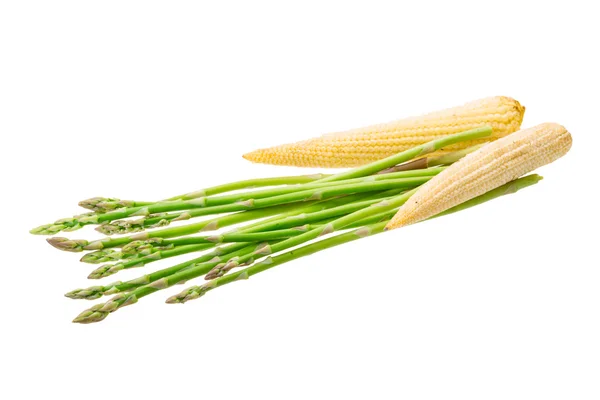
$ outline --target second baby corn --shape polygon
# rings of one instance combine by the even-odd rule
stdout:
[[[572,143],[571,135],[563,126],[553,123],[545,123],[517,132],[484,146],[453,164],[421,187],[399,210],[385,229],[392,229],[415,223],[438,214],[450,208],[489,191],[540,167],[554,161],[567,153]]]

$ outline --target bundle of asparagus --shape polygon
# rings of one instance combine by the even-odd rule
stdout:
[[[108,236],[100,240],[92,241],[52,237],[47,241],[58,249],[70,252],[86,252],[80,261],[92,264],[106,263],[92,271],[87,278],[96,279],[107,277],[125,269],[142,267],[155,261],[191,253],[199,253],[196,258],[123,282],[119,281],[70,291],[66,294],[68,298],[94,300],[106,295],[115,295],[109,300],[85,310],[73,320],[78,323],[91,323],[103,320],[107,315],[152,293],[203,276],[207,280],[206,284],[191,287],[167,299],[167,303],[183,303],[201,296],[208,291],[231,282],[249,277],[270,268],[325,249],[382,232],[390,220],[421,186],[450,168],[467,154],[478,151],[481,145],[434,157],[426,155],[467,140],[481,142],[492,135],[492,127],[485,126],[431,141],[391,156],[338,174],[279,177],[241,181],[195,191],[156,202],[123,200],[97,197],[78,203],[90,212],[37,227],[30,233],[50,235],[63,231],[74,231],[86,225],[97,225],[96,229]],[[434,217],[462,210],[537,183],[542,178],[537,175],[522,177],[469,197]],[[166,227],[171,223],[206,216],[213,216],[185,225]],[[200,234],[229,226],[237,226],[232,230],[212,235]],[[119,238],[107,237],[115,234],[130,234]]]

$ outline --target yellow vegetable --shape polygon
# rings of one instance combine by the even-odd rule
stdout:
[[[254,151],[243,156],[252,162],[305,167],[353,167],[363,165],[381,159],[444,136],[487,125],[493,127],[493,140],[507,135],[518,130],[522,121],[525,109],[519,102],[511,98],[498,96],[474,101],[461,106],[424,115],[337,133],[326,134],[320,137],[296,143],[283,145]],[[460,150],[490,140],[488,137],[482,140],[465,142],[445,148],[442,152]]]
[[[566,154],[572,145],[571,135],[563,126],[553,123],[545,123],[537,126],[519,131],[484,146],[453,164],[421,187],[398,211],[385,229],[393,229],[412,224],[436,215],[448,209],[496,188],[544,165],[552,162]]]

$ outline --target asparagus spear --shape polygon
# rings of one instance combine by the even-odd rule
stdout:
[[[366,165],[320,179],[315,182],[329,182],[360,177],[374,174],[382,170],[387,169],[420,156],[426,154],[436,151],[459,142],[483,138],[491,136],[492,132],[492,128],[488,126],[482,127],[451,135],[443,137],[405,151]]]
[[[227,269],[244,264],[274,253],[296,246],[323,235],[331,233],[359,220],[381,211],[391,210],[403,204],[417,190],[414,189],[401,195],[379,202],[360,210],[337,219],[323,226],[293,237],[274,243],[268,243],[260,246],[255,250],[235,258],[228,257],[228,262],[234,263],[228,266],[224,264],[223,268]],[[84,323],[89,323],[101,321],[110,313],[124,306],[135,303],[141,298],[155,292],[189,280],[205,274],[220,264],[222,260],[209,262],[201,263],[164,277],[150,284],[138,288],[126,294],[118,294],[106,303],[96,305],[77,316],[73,322]]]
[[[95,305],[79,314],[73,321],[77,323],[89,323],[98,322],[106,318],[108,314],[122,307],[136,303],[139,299],[157,291],[205,274],[210,266],[214,267],[217,263],[200,263],[159,279],[147,285],[139,287],[128,293],[121,293],[104,303]],[[278,260],[287,261],[292,260],[295,254],[311,254],[311,246],[316,246],[318,251],[325,248],[321,241],[290,252],[264,260],[247,268],[213,280],[195,289],[189,289],[174,297],[170,298],[169,302],[173,303],[200,297],[208,291],[238,279],[246,279],[250,276],[270,268],[275,257],[283,257]],[[464,209],[490,200],[509,193],[513,193],[524,187],[537,183],[540,179],[536,174],[511,182],[461,205],[459,209]],[[250,257],[247,255],[239,257],[238,264],[242,264],[256,256],[266,255],[271,252],[277,252],[302,243],[297,239],[312,237],[312,233],[320,231],[321,227],[302,235],[264,246],[252,252]],[[370,215],[364,209],[347,216],[338,219],[326,225],[322,233],[337,225],[348,225]],[[377,224],[361,228],[345,235],[347,239],[353,235],[358,238],[380,232],[384,229],[386,223],[382,222]],[[413,190],[379,206],[389,211],[398,206],[417,190]],[[327,239],[330,245],[339,244],[336,240],[340,235]],[[451,209],[446,214],[456,211]]]
[[[228,213],[268,207],[302,201],[319,200],[347,194],[370,192],[399,188],[408,188],[417,186],[429,180],[430,176],[425,177],[405,178],[366,182],[298,191],[286,194],[256,200],[252,199],[235,203],[209,207],[204,206],[204,198],[192,200],[167,202],[153,204],[146,207],[139,207],[127,208],[103,214],[96,214],[79,218],[73,218],[68,220],[69,226],[79,227],[91,224],[99,224],[110,221],[136,216],[140,216],[163,212],[194,209],[194,216],[199,216]],[[46,231],[46,226],[36,228],[30,232],[40,234]],[[53,226],[54,232],[62,226],[57,221]]]
[[[436,166],[449,165],[459,160],[468,154],[473,152],[483,146],[485,144],[481,144],[473,146],[467,148],[438,156],[420,158],[412,161],[394,166],[383,170],[376,174],[386,174],[400,171],[404,171],[418,168],[421,169],[430,168]]]
[[[437,139],[376,162],[314,181],[318,183],[357,178],[372,174],[422,155],[462,141],[484,138],[491,135],[492,131],[491,127],[486,126]],[[181,202],[158,203],[147,207],[135,207],[103,214],[92,215],[81,218],[76,217],[58,221],[53,224],[45,225],[33,229],[30,233],[39,234],[55,233],[63,229],[77,229],[88,224],[96,224],[108,221],[141,215],[147,215],[153,212],[177,211],[182,206]],[[260,207],[255,204],[263,199],[259,199],[255,202],[243,202],[238,209],[211,207],[214,209],[206,213],[216,213],[229,212]],[[202,201],[193,200],[183,201],[187,208],[202,207]],[[270,198],[274,199],[279,197],[278,201],[294,201],[288,198],[281,199],[284,195]],[[283,203],[271,202],[265,206]],[[242,207],[247,205],[251,207]]]
[[[219,194],[231,191],[261,187],[297,184],[301,184],[313,182],[328,176],[328,174],[314,174],[310,175],[288,176],[252,179],[229,183],[211,187],[177,196],[166,199],[166,201],[183,200],[187,200]]]
[[[388,221],[384,220],[380,222],[329,238],[302,247],[273,257],[269,257],[242,270],[237,271],[231,274],[219,277],[200,286],[192,286],[177,294],[168,298],[166,302],[170,304],[183,303],[200,297],[212,289],[242,279],[247,279],[251,276],[276,266],[310,254],[368,236],[383,232]],[[514,193],[519,190],[535,184],[543,178],[535,173],[528,176],[515,180],[488,192],[445,211],[432,218],[450,214],[475,206],[508,194]]]
[[[100,266],[89,274],[88,279],[99,279],[107,277],[125,269],[137,268],[142,267],[152,262],[181,255],[205,250],[214,247],[216,243],[231,242],[261,242],[286,238],[298,235],[309,229],[311,225],[303,225],[295,228],[253,233],[232,233],[207,237],[197,237],[196,240],[187,240],[187,242],[196,244],[182,244],[175,246],[171,243],[160,243],[168,245],[165,250],[154,251],[147,255],[120,262]]]
[[[435,167],[418,170],[405,170],[368,177],[358,178],[341,181],[289,186],[258,191],[239,193],[224,196],[208,197],[203,197],[203,207],[215,206],[266,198],[305,190],[331,187],[331,185],[335,185],[394,179],[420,177],[430,177],[436,175],[442,171],[445,167]],[[164,213],[154,216],[150,216],[134,220],[119,220],[106,224],[100,225],[96,230],[107,235],[117,234],[141,231],[147,227],[167,226],[171,220],[185,220],[199,216],[206,215],[206,211],[202,210],[190,210],[182,212]]]
[[[488,126],[482,127],[438,139],[375,162],[317,180],[316,183],[329,182],[357,178],[374,174],[385,169],[435,151],[447,146],[463,141],[485,138],[492,134],[492,128]],[[98,214],[81,218],[71,218],[66,224],[58,221],[52,224],[32,229],[31,233],[42,234],[50,229],[56,233],[61,226],[67,229],[76,229],[88,224],[96,224],[108,221],[141,215],[147,215],[153,212],[177,211],[182,208],[181,202],[157,203],[146,207],[135,207],[103,214]],[[243,202],[251,206],[233,209],[213,207],[213,210],[207,213],[216,213],[238,211],[250,208],[258,208],[256,203],[262,200],[257,200],[254,204]],[[184,201],[186,208],[193,208],[202,207],[203,201],[199,201],[193,200]],[[283,203],[271,203],[268,205],[281,204]],[[171,203],[178,203],[177,205]]]
[[[138,254],[133,253],[129,254],[119,251],[112,249],[104,249],[85,254],[79,261],[91,264],[97,264],[106,262],[117,261],[123,259],[128,259],[136,257],[140,257],[147,254],[142,254],[141,252]]]
[[[319,200],[337,196],[356,193],[369,192],[401,188],[407,188],[419,186],[429,180],[431,176],[404,178],[346,184],[295,191],[290,193],[265,198],[261,198],[213,206],[206,206],[206,198],[158,203],[145,207],[139,207],[127,208],[103,214],[97,214],[79,219],[79,225],[94,224],[136,216],[142,216],[157,213],[173,211],[197,209],[195,216],[219,214],[267,207],[302,201]]]
[[[196,191],[176,196],[163,200],[163,201],[186,200],[218,194],[230,191],[260,187],[308,183],[329,176],[325,174],[315,174],[311,175],[291,176],[251,179],[239,181],[211,187]],[[116,198],[94,197],[78,202],[81,207],[97,212],[102,213],[125,207],[146,206],[158,202],[150,202],[126,200],[121,200]]]
[[[238,256],[248,253],[254,249],[254,245],[237,243],[219,248],[212,252],[195,259],[125,282],[118,282],[103,286],[94,286],[84,289],[76,289],[64,295],[70,298],[92,300],[107,295],[129,291],[149,284],[187,268],[192,268],[216,257],[229,254],[229,259]],[[533,174],[516,180],[487,193],[446,211],[439,216],[453,213],[482,203],[507,194],[514,193],[521,189],[534,184],[541,180],[541,176]],[[90,311],[81,315],[81,320],[76,322],[96,322],[102,319],[107,315],[106,311],[93,314],[98,311]],[[331,243],[337,243],[344,237],[352,240],[359,237],[355,231],[325,239]],[[288,255],[306,248],[321,250],[332,246],[323,246],[324,240],[287,253]],[[183,292],[169,302],[180,302],[183,298],[190,301],[191,297],[186,297],[194,290],[202,291],[205,289],[192,289]],[[204,271],[209,272],[208,266],[205,266]],[[385,226],[386,220],[379,221]],[[103,307],[94,306],[99,310]],[[236,272],[243,275],[243,271]],[[112,305],[105,308],[110,309]],[[223,261],[224,257],[218,260]]]
[[[313,182],[326,177],[330,176],[330,174],[313,174],[311,175],[287,176],[244,180],[211,187],[168,198],[162,201],[189,200],[201,197],[205,197],[232,191],[262,187],[301,184]],[[113,198],[95,197],[80,202],[79,205],[96,212],[105,212],[114,210],[122,207],[143,206],[152,204],[157,202],[130,201]],[[406,164],[401,169],[399,168],[392,172],[413,170],[427,168],[426,164],[422,164],[421,160],[416,160],[417,162],[410,165]]]
[[[214,247],[214,243],[209,244],[203,244],[179,246],[174,248],[160,251],[155,251],[148,255],[134,258],[130,260],[100,266],[94,270],[89,274],[88,279],[99,279],[107,277],[125,269],[136,268],[142,267],[152,262],[185,254],[205,250]]]
[[[256,246],[255,244],[243,243],[238,243],[216,248],[211,252],[188,261],[148,274],[142,276],[138,278],[124,282],[119,281],[103,286],[93,286],[83,289],[76,289],[65,294],[65,296],[74,299],[83,299],[92,300],[107,295],[130,291],[137,288],[144,286],[184,269],[192,267],[210,260],[220,260],[220,257],[228,255],[232,257],[252,251]],[[207,273],[210,270],[206,269]]]
[[[102,213],[113,210],[119,208],[133,205],[129,203],[126,205],[121,205],[121,200],[117,198],[94,197],[84,200],[80,201],[78,204],[79,206],[97,213]]]
[[[91,279],[100,279],[114,274],[124,269],[141,267],[149,263],[159,260],[193,252],[205,250],[222,242],[244,242],[265,241],[291,237],[301,234],[303,230],[298,230],[298,226],[307,222],[319,221],[334,216],[345,215],[369,206],[381,201],[381,197],[373,200],[364,200],[312,213],[298,215],[255,224],[250,227],[245,227],[242,232],[206,237],[185,238],[174,240],[160,240],[152,239],[149,244],[153,242],[163,245],[178,245],[175,248],[154,252],[144,257],[118,263],[104,265],[94,270],[87,278]],[[142,243],[131,243],[123,248],[125,252],[138,251]],[[292,227],[296,229],[282,229]]]
[[[305,204],[293,204],[277,206],[268,208],[236,213],[183,226],[169,228],[118,238],[107,238],[90,242],[82,239],[71,240],[58,237],[47,239],[48,243],[57,248],[65,251],[80,252],[86,250],[96,250],[123,246],[134,241],[155,238],[170,238],[188,235],[204,231],[210,231],[260,218],[271,217],[275,220],[303,213],[308,213],[367,198],[378,198],[398,193],[398,189],[372,194],[357,194],[321,201],[316,201]]]
[[[334,217],[345,215],[376,203],[387,197],[379,197],[379,198],[363,200],[317,211],[298,214],[291,216],[279,218],[272,221],[264,221],[258,224],[252,226],[251,231],[245,226],[242,232],[234,233],[229,233],[222,235],[187,237],[172,239],[153,238],[146,241],[138,241],[132,242],[123,247],[123,252],[135,252],[141,248],[145,250],[146,246],[161,245],[165,246],[170,245],[178,246],[191,244],[208,243],[214,243],[238,241],[255,241],[270,240],[283,237],[295,236],[298,232],[299,227],[304,227],[306,223],[322,221]],[[250,233],[250,232],[264,231],[257,233]]]

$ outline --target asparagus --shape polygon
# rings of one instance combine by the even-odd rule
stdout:
[[[121,202],[121,200],[117,198],[94,197],[79,202],[78,205],[84,208],[96,212],[100,213],[108,211],[101,205],[109,203],[113,204],[117,204]],[[115,208],[110,208],[110,210],[114,209],[119,207],[113,207]]]
[[[135,241],[128,244],[123,247],[123,252],[130,253],[134,253],[142,249],[146,249],[155,245],[172,246],[178,246],[191,244],[208,243],[216,243],[238,241],[254,241],[269,240],[297,235],[301,231],[305,229],[307,223],[326,220],[330,218],[348,214],[378,202],[387,197],[379,197],[379,198],[363,200],[318,211],[298,214],[291,216],[279,218],[271,221],[264,221],[251,227],[246,227],[240,232],[227,233],[223,235],[204,236],[176,238],[171,240],[167,239],[155,238],[144,241]],[[257,233],[250,232],[262,231]]]
[[[245,228],[240,232],[206,237],[184,238],[170,241],[153,239],[145,244],[178,245],[174,248],[155,252],[143,257],[124,262],[104,265],[94,270],[87,278],[91,279],[100,279],[114,274],[124,269],[141,267],[155,261],[193,252],[205,250],[222,242],[244,242],[267,241],[299,235],[306,230],[297,227],[306,222],[319,221],[334,216],[345,215],[369,206],[381,201],[381,197],[376,199],[359,201],[352,203],[317,212],[276,219],[272,221],[261,222]],[[150,251],[148,247],[143,247],[144,243],[134,243],[124,246],[124,252],[132,252],[139,251],[140,247]],[[281,229],[292,227],[296,229]],[[196,243],[187,245],[184,243]]]
[[[487,126],[437,139],[387,158],[348,171],[325,177],[314,182],[319,183],[358,178],[378,172],[417,157],[440,149],[447,146],[463,141],[483,138],[491,135],[492,129]],[[203,207],[203,200],[194,199],[153,204],[146,207],[133,207],[107,213],[90,215],[80,218],[76,217],[58,221],[54,223],[33,229],[31,233],[42,234],[55,233],[63,229],[77,229],[88,224],[95,224],[139,215],[146,216],[151,213],[158,212],[176,211],[180,209]],[[295,201],[282,195],[264,199],[259,199],[255,201],[248,201],[222,207],[208,207],[201,215],[208,215],[212,213],[219,213],[240,211],[251,208],[265,207],[277,204],[283,204],[276,201],[290,202]],[[266,204],[260,202],[266,199]],[[377,185],[374,181],[371,185]]]
[[[227,269],[253,262],[256,258],[260,258],[299,245],[323,235],[331,233],[359,220],[381,211],[387,211],[400,206],[417,190],[413,189],[408,192],[372,205],[339,218],[321,227],[316,228],[297,236],[273,243],[265,243],[254,250],[235,258],[225,257],[230,265],[225,264],[222,268]],[[126,294],[118,294],[105,303],[96,305],[78,315],[73,322],[82,323],[89,323],[101,321],[110,313],[122,307],[135,303],[141,298],[158,291],[203,275],[212,270],[220,264],[223,260],[215,260],[194,265],[157,280],[150,284],[138,288]]]
[[[200,286],[194,286],[185,290],[178,295],[173,296],[167,299],[167,303],[180,303],[200,297],[212,289],[240,279],[246,279],[251,276],[285,262],[340,244],[384,231],[386,220],[379,223],[319,241],[274,257],[269,257],[249,267],[212,280]],[[106,318],[108,314],[122,307],[136,303],[139,299],[157,291],[205,274],[211,263],[200,263],[159,279],[148,285],[139,287],[128,293],[122,293],[115,296],[106,303],[98,304],[78,315],[73,321],[77,323],[89,323],[98,322]],[[444,215],[471,207],[507,194],[512,193],[538,182],[541,178],[535,174],[513,181],[445,212]],[[327,225],[332,225],[337,221],[344,220],[340,225],[358,221],[363,217],[369,217],[362,209],[352,217],[345,216]],[[292,246],[281,246],[281,244],[299,238],[300,236],[266,246],[275,252]],[[398,196],[395,200],[380,206],[386,208],[398,205],[402,199],[406,200],[409,193]],[[265,254],[265,245],[249,254]],[[241,255],[237,265],[244,262]],[[320,230],[316,229],[307,233]]]
[[[214,243],[209,244],[203,244],[180,246],[171,249],[155,251],[148,255],[134,258],[130,260],[100,266],[94,270],[89,274],[88,279],[99,279],[107,277],[125,269],[137,268],[142,267],[152,262],[185,254],[205,250],[214,247]]]
[[[238,280],[247,279],[251,276],[281,264],[315,253],[319,251],[383,232],[387,221],[383,221],[378,223],[362,227],[358,229],[322,240],[282,254],[274,257],[269,257],[246,268],[232,273],[228,275],[221,275],[202,285],[194,285],[177,294],[167,298],[166,303],[171,304],[184,303],[190,300],[196,299],[202,296],[209,291],[215,288],[232,282]]]
[[[308,183],[329,176],[325,174],[315,174],[311,175],[291,176],[252,179],[229,183],[208,188],[176,196],[163,200],[163,201],[186,200],[218,194],[230,191],[260,187],[283,185]],[[144,206],[156,203],[156,202],[121,200],[117,198],[95,197],[78,202],[81,207],[100,213],[106,212],[125,207]]]
[[[124,282],[119,281],[103,286],[93,286],[83,289],[75,289],[65,294],[66,297],[74,299],[83,299],[92,300],[107,295],[130,291],[137,288],[150,284],[162,278],[182,270],[210,260],[217,260],[224,256],[229,255],[232,257],[252,251],[256,246],[255,244],[243,243],[238,243],[216,248],[211,252],[191,260],[148,274],[142,276],[138,278]],[[210,270],[206,269],[207,273]]]
[[[313,174],[311,175],[288,176],[252,179],[229,183],[211,187],[177,196],[166,199],[166,201],[183,200],[187,200],[219,194],[231,191],[261,187],[297,184],[310,183],[328,176],[328,174]]]
[[[82,262],[92,264],[97,264],[107,262],[115,261],[123,259],[129,259],[135,257],[146,255],[142,253],[138,254],[133,253],[131,254],[124,253],[113,249],[104,249],[85,254],[80,260]]]
[[[303,225],[296,225],[292,228],[275,230],[253,232],[235,231],[217,235],[207,236],[195,236],[172,239],[151,239],[147,241],[138,241],[130,243],[123,247],[123,252],[129,252],[134,253],[149,246],[178,246],[196,244],[243,242],[257,242],[285,238],[298,235],[303,232],[307,231],[312,225],[305,224]]]
[[[239,193],[224,196],[210,197],[206,197],[202,198],[204,207],[216,206],[276,196],[296,192],[300,189],[306,190],[331,187],[331,185],[335,185],[394,179],[418,177],[430,177],[438,174],[445,168],[441,167],[436,167],[418,170],[406,170],[363,178],[358,178],[341,181],[289,186],[282,188],[277,188],[251,192]],[[148,216],[140,219],[124,221],[119,220],[111,223],[100,225],[96,230],[107,235],[140,231],[148,227],[167,226],[171,220],[185,220],[199,216],[206,215],[206,211],[202,210],[190,210],[182,212],[178,212]]]
[[[214,288],[242,279],[247,279],[251,276],[276,266],[319,251],[362,238],[383,232],[388,220],[380,222],[329,238],[302,247],[273,257],[269,257],[242,270],[212,280],[202,285],[190,287],[166,300],[167,304],[183,303],[200,297]],[[519,190],[535,184],[543,178],[539,175],[534,174],[515,180],[445,211],[432,218],[450,214],[475,206],[508,194],[515,193]]]
[[[306,190],[260,199],[252,199],[235,203],[209,207],[204,207],[204,198],[192,200],[158,203],[144,207],[127,208],[103,214],[96,214],[79,218],[73,218],[68,221],[70,225],[79,227],[91,224],[98,224],[114,220],[160,212],[173,211],[198,208],[194,212],[193,216],[201,216],[264,208],[296,202],[318,200],[349,194],[379,191],[397,188],[408,188],[417,186],[429,180],[430,176],[423,177],[405,178],[366,182]],[[30,232],[41,234],[45,229],[36,228]],[[59,228],[63,226],[55,223],[55,227]]]
[[[357,193],[378,191],[399,188],[407,188],[419,186],[429,180],[431,176],[404,178],[335,185],[304,190],[263,198],[253,199],[213,206],[206,206],[206,198],[158,203],[145,207],[139,207],[127,208],[103,214],[97,214],[79,219],[79,224],[83,225],[90,224],[97,224],[109,221],[136,216],[145,216],[155,213],[196,209],[195,216],[200,216],[227,213],[267,207],[295,202],[314,200],[320,200],[336,196]]]
[[[283,205],[269,208],[238,213],[210,219],[187,225],[162,229],[150,232],[145,232],[125,237],[117,238],[107,238],[90,242],[83,239],[75,239],[71,240],[66,238],[56,237],[47,239],[47,242],[56,248],[65,251],[80,252],[86,250],[97,250],[123,246],[134,241],[155,238],[169,238],[188,235],[204,231],[209,231],[216,230],[223,227],[241,223],[257,219],[290,213],[290,215],[294,215],[294,209],[302,212],[298,205]],[[311,207],[314,203],[304,206]]]
[[[413,159],[422,155],[430,153],[459,142],[483,138],[491,136],[492,132],[492,128],[488,126],[478,128],[443,137],[405,151],[360,167],[326,177],[315,182],[330,182],[340,180],[350,179],[374,174],[380,171]]]
[[[85,225],[80,222],[80,218],[88,218],[97,214],[91,213],[83,213],[85,214],[76,215],[70,218],[65,218],[57,220],[54,223],[41,225],[29,231],[31,234],[42,235],[52,235],[62,231],[68,232],[77,230],[81,228]]]
[[[134,257],[133,259],[113,264],[107,264],[99,267],[90,273],[88,279],[99,279],[107,277],[125,269],[138,268],[153,262],[160,260],[194,252],[202,251],[215,246],[216,243],[233,242],[262,242],[286,238],[298,235],[308,230],[312,226],[308,225],[304,225],[295,228],[253,233],[232,233],[207,237],[197,237],[196,240],[189,240],[182,239],[182,241],[195,244],[184,244],[181,242],[176,246],[172,243],[159,243],[167,245],[164,250],[154,251],[147,255],[140,257]]]
[[[461,159],[465,156],[477,150],[486,144],[478,144],[464,149],[433,157],[430,157],[427,159],[428,163],[428,167],[432,167],[442,165],[449,165]]]
[[[388,168],[378,172],[377,174],[386,174],[415,169],[424,169],[444,165],[449,165],[459,160],[468,154],[482,147],[485,144],[479,144],[468,148],[448,153],[440,156],[424,157]]]
[[[367,198],[377,198],[398,193],[398,189],[374,194],[357,194],[321,201],[310,202],[303,204],[293,204],[277,206],[268,208],[236,213],[183,226],[169,228],[118,238],[107,238],[90,242],[82,239],[71,240],[59,237],[47,239],[48,243],[61,250],[79,252],[86,250],[96,250],[123,246],[134,241],[155,238],[170,238],[188,235],[204,231],[210,231],[253,220],[268,217],[279,219],[303,213],[308,213]]]

